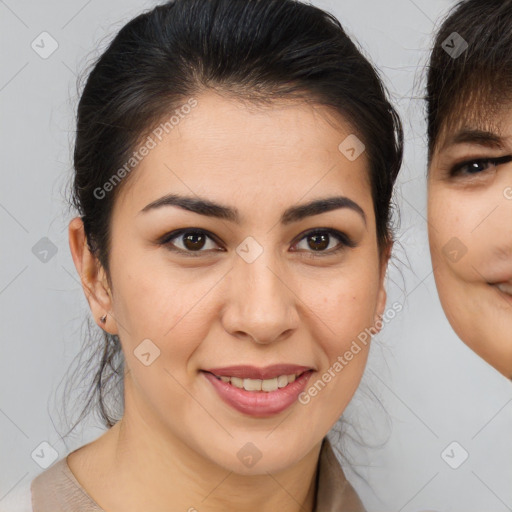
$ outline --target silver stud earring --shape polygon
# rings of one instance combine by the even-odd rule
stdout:
[[[104,323],[106,322],[107,314],[104,314],[100,319],[101,322]]]

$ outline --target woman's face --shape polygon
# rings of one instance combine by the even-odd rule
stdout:
[[[479,355],[508,378],[512,377],[512,159],[512,116],[511,111],[503,111],[494,129],[466,124],[450,131],[445,129],[434,153],[429,172],[429,186],[428,213],[430,245],[436,283],[444,310],[452,326],[460,338]]]
[[[372,326],[385,307],[384,278],[386,259],[379,257],[366,154],[350,160],[337,148],[352,131],[344,122],[335,128],[323,118],[327,110],[289,103],[261,111],[209,92],[196,97],[197,105],[145,155],[116,200],[112,216],[110,264],[112,283],[110,332],[119,334],[126,360],[124,420],[163,433],[164,438],[186,446],[210,461],[241,474],[280,470],[298,461],[317,445],[341,415],[357,387],[367,360],[368,346],[360,343],[360,350],[348,361],[345,356],[361,332]],[[261,369],[278,364],[299,365],[311,370],[305,391],[328,371],[335,376],[305,404],[296,400],[298,389],[283,387],[272,400],[266,391],[240,391],[208,374],[206,370],[245,364]],[[314,201],[341,198],[336,207],[306,206]],[[182,208],[162,199],[171,194],[182,202]],[[337,372],[331,368],[341,357],[347,363]],[[258,457],[262,459],[252,466],[245,457]],[[293,374],[279,369],[271,375]]]

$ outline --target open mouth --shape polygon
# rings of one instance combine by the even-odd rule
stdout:
[[[499,283],[494,285],[498,290],[507,295],[512,296],[512,284],[510,283]]]
[[[205,373],[209,373],[218,379],[235,387],[241,389],[254,392],[271,392],[287,386],[292,383],[303,374],[308,372],[312,372],[312,369],[295,374],[280,375],[270,379],[253,379],[247,378],[243,379],[238,377],[224,376],[219,376],[209,372]]]
[[[512,283],[508,282],[501,282],[495,283],[497,282],[491,283],[493,282],[489,283],[488,283],[491,287],[495,289],[502,299],[508,301],[512,301]]]
[[[223,401],[241,413],[256,417],[270,417],[283,411],[297,402],[299,396],[304,390],[314,370],[310,368],[287,368],[288,371],[294,371],[298,373],[280,374],[286,368],[281,368],[273,374],[280,373],[274,377],[263,379],[256,379],[226,375],[217,375],[217,373],[250,373],[247,368],[241,370],[234,367],[230,369],[216,369],[216,373],[206,370],[200,370]],[[252,376],[256,376],[257,371],[252,371]],[[266,373],[269,373],[267,368]]]

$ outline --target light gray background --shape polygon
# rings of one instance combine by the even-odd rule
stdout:
[[[406,132],[405,164],[397,188],[397,201],[402,213],[394,264],[389,273],[389,306],[397,299],[404,308],[375,341],[363,385],[347,411],[347,418],[363,438],[364,446],[346,439],[343,448],[354,465],[346,471],[370,512],[404,511],[503,512],[512,509],[512,384],[477,357],[455,337],[440,307],[433,279],[426,232],[425,138],[424,133],[421,67],[425,62],[433,30],[452,3],[446,0],[326,0],[313,3],[334,13],[379,67],[403,118]],[[93,421],[85,422],[82,432],[63,441],[58,399],[62,378],[82,344],[84,318],[90,313],[69,252],[67,226],[70,219],[63,197],[70,176],[76,95],[76,75],[121,26],[154,2],[137,0],[28,2],[20,0],[0,0],[0,37],[2,60],[0,83],[1,152],[0,221],[1,228],[0,275],[1,353],[0,362],[0,499],[41,472],[30,453],[45,440],[57,451],[60,458],[103,432]],[[48,31],[60,46],[48,59],[42,59],[30,46],[42,31]],[[31,249],[44,236],[57,246],[57,253],[46,263],[40,262]],[[470,456],[458,469],[451,469],[440,454],[453,441],[459,443],[451,454],[453,461],[465,450]],[[371,391],[381,400],[385,413]]]

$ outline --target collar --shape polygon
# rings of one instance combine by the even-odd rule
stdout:
[[[82,512],[86,510],[90,512],[104,512],[102,508],[88,495],[71,471],[67,463],[67,457],[65,457],[36,477],[31,483],[33,512]],[[325,436],[322,441],[316,477],[316,490],[315,503],[313,512],[366,512],[361,502],[353,488],[346,478],[340,465],[334,453],[329,439]]]
[[[366,512],[362,503],[351,485],[346,478],[339,462],[334,453],[329,439],[325,436],[323,440],[320,453],[317,477],[317,491],[314,512]]]

